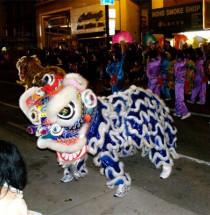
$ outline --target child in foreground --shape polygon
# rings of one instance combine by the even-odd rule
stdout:
[[[26,184],[27,176],[26,171],[26,167],[23,159],[17,147],[11,143],[0,139],[0,214],[3,215],[41,215],[40,213],[33,211],[29,211],[26,204],[25,200],[23,198],[23,191],[22,191]]]

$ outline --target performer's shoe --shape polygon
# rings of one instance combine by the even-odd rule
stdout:
[[[81,171],[83,172],[77,171],[72,172],[73,177],[77,180],[78,179],[85,176],[87,173],[87,171],[85,170]]]
[[[191,116],[191,113],[190,112],[184,116],[181,117],[181,120],[183,120]]]
[[[119,197],[120,198],[125,196],[130,189],[130,186],[126,186],[125,184],[120,184],[117,189],[117,190],[114,195],[114,197]]]
[[[186,100],[187,102],[191,104],[195,104],[196,103],[190,100]]]
[[[180,117],[181,117],[181,115],[174,113],[173,116]]]
[[[172,171],[172,166],[167,165],[163,165],[162,169],[163,168],[161,175],[160,173],[160,178],[165,179],[169,177]]]
[[[110,189],[114,189],[116,187],[113,185],[108,185],[106,186]]]
[[[195,103],[197,104],[202,105],[206,104],[199,101],[197,102]]]
[[[66,172],[68,173],[65,173],[63,177],[59,180],[62,180],[60,181],[66,183],[72,181],[74,178],[70,172]]]

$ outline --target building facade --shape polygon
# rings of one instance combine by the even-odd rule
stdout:
[[[105,6],[100,4],[100,0],[77,1],[79,0],[68,0],[64,1],[60,0],[40,0],[35,4],[36,10],[36,23],[37,41],[37,45],[39,48],[50,47],[55,47],[62,43],[69,44],[74,44],[81,40],[93,40],[105,38],[107,16],[109,19],[109,34],[110,36],[120,31],[128,31],[135,41],[139,40],[140,34],[140,19],[139,6],[138,2],[127,0],[115,0],[113,5],[109,5],[109,16],[106,15]]]
[[[210,15],[209,11],[210,7],[210,0],[184,0],[186,1],[178,0],[152,0],[152,7],[150,12],[150,16],[149,18],[151,31],[155,33],[173,33],[191,31],[195,31],[206,30],[210,29]]]
[[[12,1],[2,0],[0,3],[0,25],[1,23],[0,37],[2,45],[7,46],[11,48],[16,48],[20,49],[24,47],[32,47],[36,46],[36,25],[35,14],[34,1]]]

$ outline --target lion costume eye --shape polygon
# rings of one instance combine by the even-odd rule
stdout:
[[[43,97],[45,93],[44,92],[42,89],[43,88],[39,88],[36,92],[37,95],[41,97],[42,95]]]
[[[52,84],[54,81],[54,75],[52,74],[45,74],[42,79],[42,84],[43,86],[48,85],[46,84],[52,85]]]
[[[38,107],[33,106],[35,107],[32,107],[29,114],[29,118],[31,122],[35,125],[38,125],[40,123],[40,119],[39,112],[37,108]]]
[[[31,118],[33,121],[36,117],[36,115],[33,111],[31,114]]]
[[[63,132],[63,128],[58,124],[56,123],[52,125],[50,131],[50,133],[54,136],[60,136]]]
[[[69,106],[64,107],[58,114],[58,116],[60,119],[64,119],[67,120],[73,118],[73,117],[75,114],[75,107],[74,103],[70,102],[68,105]]]

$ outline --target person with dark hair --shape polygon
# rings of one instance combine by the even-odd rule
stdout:
[[[87,62],[88,64],[85,54],[82,54],[81,53],[79,62],[78,67],[78,73],[84,77],[89,81],[90,77],[88,77],[88,73],[87,70],[88,66]]]
[[[139,83],[142,78],[143,74],[142,67],[141,63],[137,60],[136,60],[130,71],[130,79],[132,84],[139,84]]]
[[[164,51],[169,53],[170,55],[170,60],[173,61],[176,57],[176,50],[173,46],[172,48],[170,41],[166,40],[164,42]]]
[[[175,84],[175,111],[174,116],[181,117],[182,121],[183,120],[191,116],[191,115],[186,106],[184,100],[184,91],[185,79],[185,75],[186,59],[184,58],[184,54],[182,50],[178,50],[177,53],[177,59],[174,65]]]
[[[160,87],[159,83],[160,73],[160,65],[161,59],[158,59],[158,54],[157,50],[151,50],[149,54],[149,62],[147,64],[146,68],[146,72],[148,79],[148,89],[149,89],[155,94],[159,96],[160,96]]]
[[[169,73],[168,75],[169,65],[169,59],[166,53],[162,51],[161,56],[160,71],[162,79],[163,79],[163,85],[161,86],[161,90],[163,97],[167,100],[171,100],[171,97],[168,85]]]
[[[124,48],[124,44],[121,44],[121,55],[119,52],[115,52],[113,56],[113,60],[106,68],[106,73],[111,77],[110,82],[112,89],[112,94],[116,93],[114,92],[119,92],[122,88],[122,83],[124,76],[124,71],[123,66],[125,58]]]
[[[98,64],[98,60],[96,56],[96,53],[92,52],[94,53],[91,53],[89,57],[88,68],[88,73],[89,77],[92,77],[90,78],[89,79],[89,84],[92,89],[96,90],[97,81],[98,73],[97,75]]]
[[[206,87],[207,89],[206,83],[208,80],[208,79],[205,74],[204,69],[204,65],[205,57],[203,54],[202,50],[199,48],[197,48],[195,53],[196,59],[196,64],[195,62],[196,70],[196,75],[194,80],[192,92],[190,100],[187,100],[188,103],[195,103],[198,96],[199,96],[199,101],[196,103],[199,104],[204,105],[206,102]]]
[[[17,147],[11,143],[0,139],[0,214],[3,215],[41,215],[40,213],[33,211],[28,211],[26,203],[23,197],[23,193],[22,191],[26,184],[27,179],[27,175],[25,163]]]

